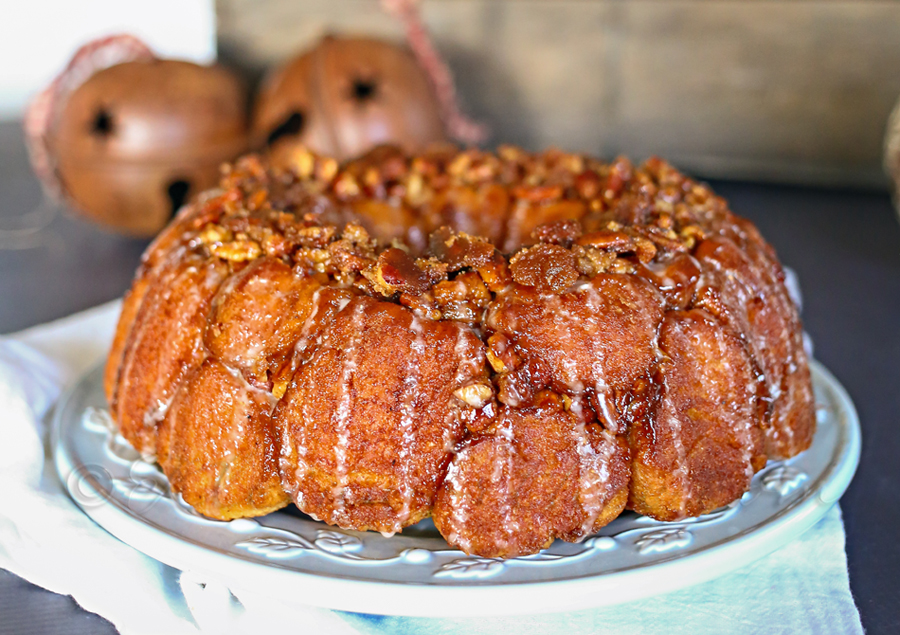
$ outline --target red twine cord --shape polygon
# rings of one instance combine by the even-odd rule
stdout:
[[[424,25],[417,0],[381,0],[381,4],[385,11],[396,17],[404,25],[408,43],[420,65],[429,77],[435,90],[445,125],[450,136],[466,144],[474,145],[484,142],[490,133],[484,124],[478,123],[465,116],[460,110],[457,92],[450,69],[436,49],[430,36]]]

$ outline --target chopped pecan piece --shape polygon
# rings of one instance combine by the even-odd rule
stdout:
[[[480,276],[472,271],[458,275],[454,280],[443,281],[435,285],[433,292],[436,300],[445,318],[471,322],[477,321],[485,308],[491,300],[491,296]]]
[[[515,350],[507,336],[498,332],[488,338],[487,342],[489,347],[486,353],[489,362],[495,371],[502,374],[515,369],[519,365],[521,360]]]
[[[634,241],[635,243],[635,247],[634,251],[637,256],[639,261],[643,263],[647,263],[653,260],[657,252],[657,248],[654,243],[642,237],[636,237]]]
[[[501,376],[498,380],[498,400],[502,403],[514,407],[526,407],[534,403],[537,396],[550,382],[550,373],[545,363],[537,358],[529,358],[516,369]]]
[[[517,186],[512,189],[512,193],[514,197],[536,203],[539,203],[556,200],[562,197],[563,189],[560,185],[535,185],[533,186]]]
[[[420,295],[414,295],[406,293],[401,293],[398,299],[400,304],[409,308],[415,312],[418,316],[432,320],[440,320],[444,318],[440,310],[436,307],[436,303],[430,292],[426,292]]]
[[[430,287],[429,277],[416,264],[415,260],[401,249],[391,247],[380,254],[376,263],[372,268],[363,272],[380,294],[388,296],[398,292],[402,292],[414,295],[420,295]]]
[[[574,220],[559,220],[539,225],[532,233],[532,237],[539,242],[543,243],[560,245],[568,248],[582,233],[582,228],[580,223]]]
[[[453,394],[467,405],[477,409],[482,408],[493,398],[493,388],[488,382],[479,382],[471,383],[456,390]]]
[[[225,243],[215,243],[211,245],[210,250],[218,257],[233,262],[243,262],[253,260],[260,256],[262,251],[259,245],[253,241],[245,240],[237,240]]]
[[[513,278],[517,283],[535,288],[542,293],[561,293],[575,282],[579,275],[574,254],[570,251],[557,245],[541,244],[529,249],[525,249],[516,254],[510,262],[510,270]]]
[[[620,253],[623,252],[633,251],[635,247],[633,239],[628,234],[623,231],[601,231],[588,232],[576,240],[576,243],[581,246],[607,250]]]
[[[447,227],[442,227],[429,236],[429,251],[437,258],[447,264],[449,271],[458,271],[467,267],[477,269],[488,264],[493,257],[495,252],[494,246],[484,239],[464,233],[456,233]]]
[[[217,224],[209,224],[199,233],[198,237],[201,242],[207,245],[219,244],[233,240],[233,233],[229,230]]]
[[[282,257],[287,255],[292,251],[295,246],[284,235],[275,233],[267,229],[261,242],[262,249],[267,255],[275,257]]]
[[[595,248],[576,245],[573,248],[573,253],[576,258],[576,267],[581,274],[589,278],[592,278],[600,273],[605,272],[616,258],[616,253]]]
[[[494,255],[489,263],[477,268],[478,273],[490,291],[495,293],[500,291],[512,282],[512,278],[510,274],[506,259],[495,251]]]
[[[636,272],[636,266],[631,262],[622,258],[616,258],[610,265],[608,269],[609,273],[632,274]]]
[[[334,265],[339,271],[348,272],[359,272],[369,267],[375,261],[375,249],[377,244],[363,227],[352,222],[345,227],[341,239],[331,243],[327,247]]]

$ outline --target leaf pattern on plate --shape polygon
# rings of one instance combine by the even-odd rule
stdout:
[[[265,555],[270,557],[285,558],[293,557],[306,551],[314,549],[313,545],[298,535],[291,537],[279,535],[259,535],[234,543],[238,546],[245,548],[251,552]]]
[[[685,547],[692,541],[692,536],[690,532],[684,528],[680,527],[669,527],[640,534],[634,544],[637,548],[638,553],[643,554],[655,552],[660,552]]]
[[[808,478],[807,474],[789,465],[782,464],[774,467],[767,471],[762,477],[762,483],[764,488],[768,490],[777,492],[782,497],[787,495],[797,488]]]
[[[314,544],[320,550],[335,554],[344,554],[362,549],[362,543],[357,537],[339,532],[328,530],[323,530],[318,532]]]
[[[453,560],[442,565],[434,574],[435,577],[470,578],[484,578],[495,574],[501,571],[505,565],[504,561],[490,558],[471,557],[458,559]]]

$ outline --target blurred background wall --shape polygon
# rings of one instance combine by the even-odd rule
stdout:
[[[609,156],[624,153],[639,159],[656,153],[701,176],[882,187],[887,183],[881,168],[882,142],[888,114],[900,94],[900,3],[887,1],[759,0],[423,0],[423,16],[455,73],[465,110],[492,126],[490,145],[507,141],[535,149],[551,145]],[[403,28],[372,0],[167,0],[122,2],[118,0],[35,0],[6,4],[0,38],[0,117],[17,118],[27,97],[47,83],[82,41],[125,28],[144,38],[164,55],[206,60],[214,55],[217,36],[220,59],[243,70],[253,80],[267,67],[310,45],[326,32],[365,33],[403,40]]]
[[[178,57],[204,63],[216,58],[215,8],[213,0],[1,0],[2,16],[0,20],[0,120],[19,119],[25,106],[32,96],[47,85],[68,61],[78,47],[90,40],[119,32],[128,32],[141,38],[162,56]]]
[[[624,153],[638,158],[660,153],[687,170],[707,176],[879,186],[887,183],[881,167],[882,141],[887,117],[900,92],[900,2],[787,0],[743,2],[716,0],[424,0],[423,15],[440,49],[453,68],[466,109],[492,126],[492,142],[514,142],[535,149],[550,145],[608,155]],[[310,44],[325,32],[366,32],[402,39],[401,27],[382,12],[376,0],[218,0],[220,54],[253,72]]]

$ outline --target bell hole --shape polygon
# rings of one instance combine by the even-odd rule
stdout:
[[[190,183],[186,180],[175,180],[168,185],[167,193],[171,206],[171,215],[174,216],[186,201],[190,188]]]
[[[91,130],[96,136],[106,137],[112,134],[114,128],[112,116],[106,109],[101,108],[96,114],[92,124]]]
[[[358,79],[353,81],[351,90],[352,98],[360,103],[365,103],[372,100],[376,97],[378,86],[376,82],[372,80]]]
[[[272,145],[279,139],[285,136],[295,136],[300,134],[304,126],[305,118],[302,112],[298,111],[294,111],[280,124],[272,130],[267,139],[267,144]]]

